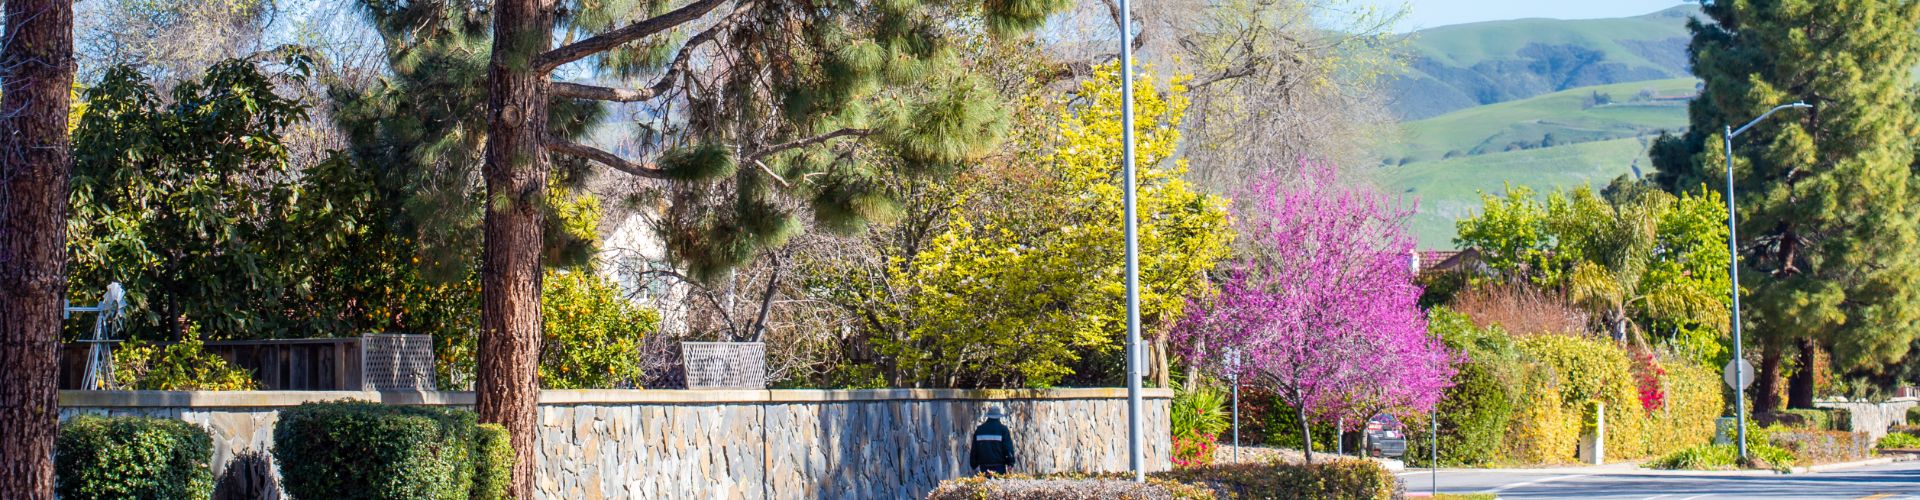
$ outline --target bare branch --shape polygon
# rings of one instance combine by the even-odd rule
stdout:
[[[565,82],[553,82],[550,87],[552,95],[561,97],[620,102],[633,102],[649,100],[661,94],[665,87],[671,87],[671,78],[664,77],[653,88],[635,89],[608,87]]]
[[[752,333],[751,341],[758,342],[763,340],[768,316],[773,302],[782,268],[778,253],[769,253],[772,266],[771,271],[757,316],[751,325]]]
[[[767,165],[758,159],[751,160],[761,171],[769,176],[784,188],[791,186],[786,179],[776,173]]]
[[[740,18],[746,10],[739,9],[711,27],[688,39],[670,64],[670,69],[649,87],[640,89],[615,88],[564,82],[555,82],[551,84],[551,92],[555,95],[572,98],[620,102],[634,102],[650,100],[665,94],[674,87],[679,78],[687,73],[688,61],[696,48],[714,40],[721,31],[729,27]]]
[[[725,0],[700,0],[675,10],[650,18],[592,37],[554,49],[540,55],[536,60],[536,71],[546,73],[562,65],[588,57],[696,20],[704,16],[725,2]]]
[[[872,133],[871,129],[844,128],[827,133],[764,147],[748,157],[756,161],[771,155],[788,150],[819,144],[836,138],[847,137],[863,137]]]
[[[545,141],[545,146],[548,151],[579,157],[600,163],[617,170],[641,177],[659,179],[667,179],[665,172],[651,165],[645,165],[632,162],[622,158],[610,152],[555,137],[550,137]]]

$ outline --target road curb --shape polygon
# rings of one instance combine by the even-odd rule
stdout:
[[[1885,457],[1848,462],[1792,467],[1789,473],[1796,474],[1816,473],[1851,468],[1888,464],[1915,460],[1915,455],[1903,454],[1899,456]]]

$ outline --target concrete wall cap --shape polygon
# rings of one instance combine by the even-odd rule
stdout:
[[[539,403],[550,405],[642,404],[749,404],[913,400],[1032,400],[1123,399],[1128,396],[1125,388],[1062,388],[1058,389],[1002,389],[968,390],[963,389],[763,390],[543,390]],[[96,391],[64,390],[58,395],[61,407],[187,407],[191,408],[252,407],[288,407],[310,402],[356,400],[405,405],[473,405],[476,397],[472,392],[436,391],[395,391],[385,392],[363,391]],[[1172,389],[1141,390],[1143,399],[1171,399]]]

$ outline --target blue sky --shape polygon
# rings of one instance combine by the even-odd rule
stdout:
[[[1407,5],[1411,11],[1398,27],[1398,31],[1410,31],[1448,25],[1483,21],[1539,17],[1563,19],[1577,19],[1626,17],[1654,12],[1693,1],[1671,0],[1360,0],[1360,3],[1389,8]]]

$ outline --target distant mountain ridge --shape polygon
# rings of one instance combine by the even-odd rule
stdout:
[[[1419,120],[1470,107],[1517,100],[1580,87],[1639,81],[1671,79],[1689,76],[1686,49],[1690,35],[1685,28],[1687,18],[1699,13],[1698,5],[1684,5],[1645,15],[1625,18],[1580,20],[1526,19],[1474,23],[1440,27],[1414,32],[1410,42],[1412,54],[1407,74],[1388,82],[1392,110],[1403,120]]]

